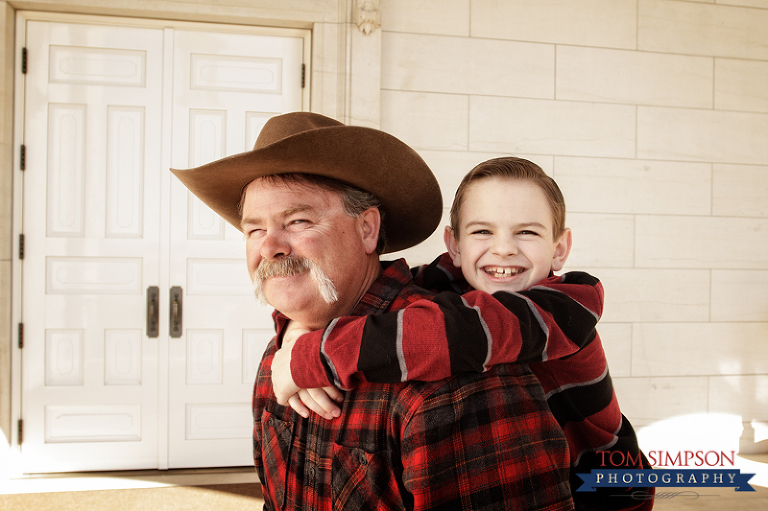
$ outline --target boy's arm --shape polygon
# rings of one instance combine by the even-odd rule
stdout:
[[[495,364],[515,362],[537,362],[568,356],[594,340],[596,324],[603,310],[603,289],[598,279],[582,272],[571,272],[560,276],[554,276],[523,292],[490,294],[475,291],[462,295],[449,292],[439,293],[432,301],[421,300],[399,311],[375,316],[337,318],[324,330],[301,335],[292,347],[290,365],[293,379],[299,388],[311,388],[332,385],[342,388],[351,388],[360,380],[391,383],[409,380],[433,381],[468,371],[484,371]]]

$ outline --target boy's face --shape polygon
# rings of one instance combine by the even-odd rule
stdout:
[[[538,185],[526,180],[493,177],[478,180],[467,188],[460,212],[458,241],[450,228],[446,228],[445,241],[455,265],[462,268],[462,272],[470,285],[477,289],[491,293],[498,291],[518,292],[531,287],[547,277],[550,272],[562,269],[571,247],[571,233],[568,228],[555,240],[553,233],[553,219],[551,210],[544,192]]]

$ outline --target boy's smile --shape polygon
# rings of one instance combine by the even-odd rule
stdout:
[[[570,230],[566,230],[555,240],[553,232],[553,216],[545,194],[537,184],[522,179],[491,177],[475,181],[468,187],[461,207],[458,240],[454,239],[453,232],[449,228],[446,233],[446,241],[456,266],[460,266],[465,277],[472,287],[491,293],[498,291],[516,292],[527,289],[549,276],[550,272],[561,270],[570,249]]]
[[[490,276],[499,279],[501,279],[515,276],[527,270],[521,267],[500,267],[498,266],[492,267],[489,266],[482,269]]]

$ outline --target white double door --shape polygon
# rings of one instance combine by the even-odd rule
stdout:
[[[251,465],[252,457],[250,400],[255,373],[263,351],[274,331],[269,309],[256,303],[245,267],[243,236],[185,190],[168,168],[188,168],[252,148],[261,127],[271,115],[304,108],[307,95],[302,88],[302,63],[307,59],[308,37],[304,31],[265,35],[194,26],[129,26],[126,21],[105,25],[91,18],[84,21],[20,19],[19,46],[26,47],[28,59],[24,85],[22,137],[26,149],[22,191],[24,248],[21,307],[24,341],[21,357],[22,462],[25,473]]]

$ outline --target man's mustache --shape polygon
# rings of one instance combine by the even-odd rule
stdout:
[[[338,294],[333,283],[327,275],[321,270],[319,266],[309,259],[299,256],[284,256],[277,259],[268,259],[262,260],[253,276],[253,286],[257,299],[264,304],[268,304],[263,289],[264,283],[268,278],[297,276],[309,272],[310,276],[317,286],[324,300],[329,304],[336,302],[338,298]]]
[[[258,279],[262,281],[274,277],[287,277],[299,275],[311,271],[313,264],[308,258],[293,256],[285,256],[277,259],[266,259],[261,262],[254,275],[254,280]]]

